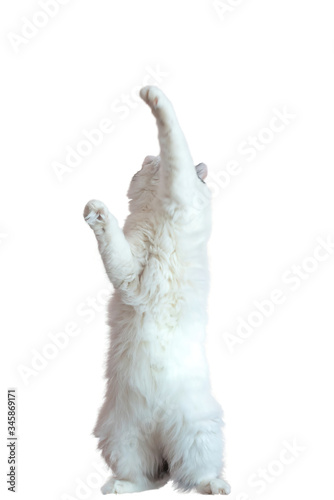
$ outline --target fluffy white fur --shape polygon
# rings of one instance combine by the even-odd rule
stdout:
[[[204,203],[201,209],[197,199],[208,199],[208,189],[203,180],[206,174],[206,167],[203,163],[195,167],[171,103],[157,87],[144,87],[139,94],[150,107],[156,119],[159,133],[160,157],[146,156],[141,170],[133,177],[128,192],[130,212],[122,231],[114,217],[103,203],[93,200],[85,206],[84,217],[94,231],[106,271],[115,289],[109,308],[110,347],[107,365],[107,391],[94,432],[105,460],[114,473],[102,489],[102,493],[125,493],[157,488],[172,480],[176,488],[185,491],[195,488],[201,493],[226,494],[230,491],[229,485],[222,477],[222,410],[211,394],[208,368],[205,353],[204,343],[207,318],[206,307],[209,280],[206,249],[210,231],[210,203]]]

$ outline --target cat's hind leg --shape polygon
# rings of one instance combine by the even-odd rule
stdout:
[[[149,435],[142,437],[142,431],[133,431],[128,433],[123,430],[110,441],[106,441],[101,447],[103,456],[112,469],[113,474],[101,489],[103,494],[112,493],[128,493],[161,488],[169,481],[169,470],[167,462],[161,457],[160,452],[153,439]]]
[[[230,485],[221,477],[222,461],[222,439],[220,427],[220,422],[213,420],[197,422],[192,422],[189,426],[186,424],[179,437],[171,446],[172,466],[171,477],[176,487],[183,491],[188,491],[194,488],[200,493],[205,494],[230,494]]]
[[[199,493],[208,494],[227,494],[231,491],[228,484],[222,477],[223,459],[222,413],[218,404],[208,391],[208,387],[193,387],[184,383],[189,391],[178,394],[178,401],[179,412],[169,419],[163,422],[164,448],[164,454],[170,466],[170,472],[171,478],[176,488],[182,491],[189,491],[195,488]]]

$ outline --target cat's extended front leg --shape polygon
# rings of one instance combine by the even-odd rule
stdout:
[[[160,147],[161,169],[161,174],[163,181],[161,185],[164,190],[164,194],[178,203],[188,205],[196,192],[200,181],[183,132],[179,124],[174,110],[170,101],[160,89],[154,86],[148,86],[141,89],[140,94],[142,98],[150,107],[157,123]]]
[[[131,282],[135,278],[134,265],[134,261],[128,241],[127,241],[121,228],[120,228],[116,219],[102,202],[96,200],[92,200],[85,205],[84,213],[84,217],[86,221],[94,231],[97,240],[100,253],[108,276],[114,287],[119,288],[124,284]]]

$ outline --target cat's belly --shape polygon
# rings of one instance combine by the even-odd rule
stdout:
[[[204,333],[201,328],[191,327],[186,331],[178,327],[170,329],[165,326],[161,328],[151,321],[149,326],[144,322],[143,327],[137,330],[130,328],[132,338],[123,331],[124,342],[119,348],[112,344],[110,362],[121,377],[122,385],[128,381],[130,385],[149,388],[149,392],[162,391],[160,390],[170,391],[173,386],[182,384],[187,381],[199,381],[208,379],[208,371],[204,348]],[[122,341],[122,337],[118,337],[118,343]]]
[[[208,383],[209,377],[204,348],[206,314],[198,303],[182,301],[178,308],[168,301],[159,303],[156,308],[136,307],[124,304],[119,297],[114,299],[110,310],[111,324],[111,342],[109,360],[109,377],[115,381],[119,380],[122,387],[127,386],[131,388],[130,392],[139,393],[145,398],[149,396],[153,399],[152,404],[156,404],[157,400],[169,397],[182,387],[199,387]]]

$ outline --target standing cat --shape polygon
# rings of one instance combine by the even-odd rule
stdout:
[[[140,96],[150,106],[157,123],[160,147],[160,157],[145,157],[142,168],[132,179],[128,192],[130,213],[122,230],[114,217],[103,203],[94,200],[85,205],[84,218],[94,231],[107,274],[115,289],[109,308],[110,346],[106,372],[107,384],[106,396],[94,431],[104,458],[114,474],[102,488],[102,493],[126,493],[162,487],[170,478],[178,489],[185,491],[195,488],[201,493],[228,494],[231,488],[222,477],[222,421],[221,408],[211,394],[204,342],[207,318],[206,307],[209,280],[206,248],[210,232],[210,204],[197,202],[209,198],[209,191],[203,180],[208,172],[204,163],[195,167],[184,136],[169,100],[158,88],[150,86],[141,89]]]

